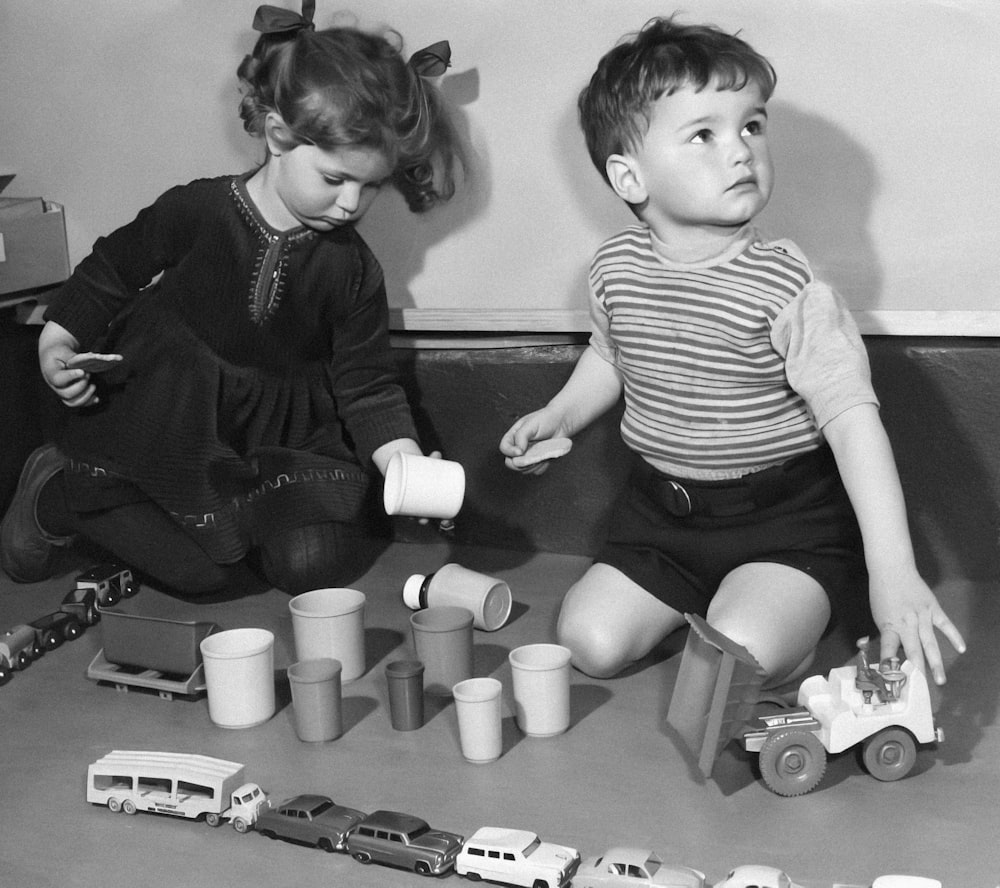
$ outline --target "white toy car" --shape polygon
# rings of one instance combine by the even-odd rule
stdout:
[[[705,875],[700,871],[677,864],[665,864],[656,853],[645,849],[626,847],[610,848],[603,856],[588,859],[582,863],[573,879],[573,888],[659,888],[666,885],[672,888],[705,888]]]
[[[716,884],[714,888],[800,888],[780,869],[765,865],[741,865],[730,871],[724,880]]]
[[[575,849],[541,841],[535,833],[524,830],[484,827],[475,832],[465,843],[455,862],[455,869],[458,874],[473,880],[481,879],[529,888],[564,888],[573,877],[580,862],[580,855]]]

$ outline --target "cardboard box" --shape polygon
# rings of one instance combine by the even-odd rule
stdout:
[[[66,280],[70,273],[70,268],[63,206],[39,199],[31,210],[32,201],[12,203],[6,213],[0,206],[0,295],[53,285]]]

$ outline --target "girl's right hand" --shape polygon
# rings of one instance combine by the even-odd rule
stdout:
[[[61,326],[51,321],[46,323],[39,338],[39,360],[41,372],[47,384],[67,407],[78,408],[98,403],[96,388],[91,379],[92,370],[86,369],[93,364],[88,360],[94,355],[78,356],[79,344],[74,336]],[[108,355],[104,362],[113,363],[121,357]]]

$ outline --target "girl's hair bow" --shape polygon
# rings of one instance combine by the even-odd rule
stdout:
[[[316,27],[313,22],[313,18],[315,11],[315,0],[303,0],[301,15],[290,10],[268,5],[261,6],[257,9],[252,26],[254,30],[266,34],[294,34],[302,30],[312,30]]]

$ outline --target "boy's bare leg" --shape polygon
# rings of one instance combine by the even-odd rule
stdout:
[[[606,564],[595,563],[568,591],[563,601],[557,625],[557,640],[572,651],[572,664],[581,671],[597,678],[611,677],[648,653],[665,637],[685,624],[683,615],[657,599],[618,570]]]
[[[830,618],[829,599],[819,583],[802,571],[778,563],[749,563],[733,570],[722,582],[708,609],[707,619],[712,626],[750,651],[770,677],[770,686],[791,677],[799,668],[808,666]]]

